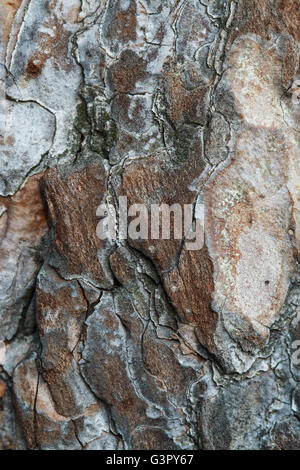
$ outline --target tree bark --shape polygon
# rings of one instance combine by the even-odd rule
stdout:
[[[299,92],[300,10],[297,0],[0,0],[1,33],[0,276],[0,448],[5,449],[275,449],[300,449],[300,315],[300,275],[297,260],[300,243],[300,120]],[[152,204],[192,205],[196,224],[198,208],[204,211],[204,244],[198,249],[190,249],[186,236],[165,240],[148,237],[100,240],[97,234],[97,209],[101,203],[111,204],[119,215],[120,196],[127,197],[128,207],[140,203],[150,210]]]

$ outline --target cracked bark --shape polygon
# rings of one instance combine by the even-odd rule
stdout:
[[[295,0],[109,0],[1,1],[0,17],[4,26],[0,34],[1,113],[0,160],[0,449],[300,449],[300,370],[293,358],[295,341],[299,340],[300,276],[298,263],[300,211],[299,107],[292,102],[299,74],[300,12]],[[118,207],[118,196],[127,196],[129,204],[194,204],[201,201],[205,208],[205,245],[200,251],[189,251],[186,239],[101,241],[96,237],[96,209],[103,200]]]

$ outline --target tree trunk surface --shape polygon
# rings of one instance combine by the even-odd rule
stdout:
[[[300,277],[297,259],[300,242],[300,96],[300,8],[297,0],[0,0],[0,66],[1,79],[0,146],[0,449],[96,449],[100,450],[137,449],[300,449]],[[193,208],[193,228],[202,219],[203,243],[197,249],[191,248],[187,235],[163,240],[150,234],[139,239],[120,236],[120,219],[117,215],[117,236],[111,239],[98,237],[98,208],[102,203],[119,213],[124,196],[129,207],[141,203],[149,211],[154,204]]]

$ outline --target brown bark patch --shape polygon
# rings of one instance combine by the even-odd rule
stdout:
[[[9,1],[5,0],[1,0],[0,3],[1,10],[0,14],[1,28],[3,28],[1,33],[0,34],[0,38],[1,36],[5,45],[8,41],[10,30],[15,16],[22,2],[22,0],[11,0]]]
[[[105,243],[98,238],[96,232],[97,222],[96,211],[103,198],[106,188],[107,175],[103,164],[98,164],[64,175],[57,169],[52,169],[48,171],[43,180],[43,187],[51,218],[55,231],[54,251],[63,257],[66,268],[71,275],[79,275],[83,273],[93,278],[95,282],[111,285],[110,277],[101,266],[98,259],[98,253],[100,249],[105,249]]]
[[[113,8],[113,13],[108,26],[106,36],[107,40],[111,41],[115,39],[121,42],[135,41],[137,37],[136,32],[137,23],[136,12],[136,0],[130,0],[128,9],[121,8],[121,0],[115,0],[109,4],[110,8]]]
[[[130,50],[126,50],[122,52],[119,60],[109,68],[109,76],[112,83],[113,88],[118,92],[126,93],[133,92],[135,88],[136,82],[145,80],[148,76],[148,73],[146,71],[146,63],[143,58],[139,57],[134,51]]]
[[[42,68],[43,68],[41,63],[36,63],[35,64],[34,59],[30,59],[27,64],[26,67],[26,74],[31,78],[35,78],[41,74]]]
[[[5,381],[4,383],[1,379],[0,382],[0,398],[1,400],[4,396],[6,391],[6,386]]]
[[[4,197],[0,196],[0,208],[2,209],[0,217],[0,236],[2,233],[2,244],[0,251],[1,255],[0,259],[4,260],[5,255],[16,250],[17,245],[22,239],[22,242],[26,241],[32,247],[36,246],[40,241],[41,237],[45,234],[47,225],[47,217],[46,210],[43,204],[40,192],[39,182],[43,174],[39,174],[29,178],[24,187],[13,196]],[[3,243],[6,237],[7,243]]]
[[[295,41],[300,42],[300,9],[299,2],[294,0],[279,0],[276,6],[276,10],[283,20],[289,31],[295,40]]]
[[[209,85],[205,86],[198,86],[192,90],[188,90],[185,88],[182,76],[183,74],[180,64],[173,61],[167,61],[164,65],[163,76],[165,80],[165,89],[168,102],[168,113],[171,120],[176,127],[184,123],[202,124],[205,119],[208,102],[208,95]],[[196,75],[196,72],[193,68],[192,64],[190,64],[190,74]]]

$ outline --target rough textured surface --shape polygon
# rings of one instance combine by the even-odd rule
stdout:
[[[0,1],[0,72],[0,449],[300,449],[300,359],[294,345],[300,346],[300,273],[297,261],[300,244],[300,106],[295,104],[300,74],[300,8],[297,0],[20,0]],[[102,241],[96,235],[98,205],[104,201],[118,207],[118,196],[127,196],[129,204],[191,204],[204,206],[204,244],[200,250],[190,250],[187,238],[166,240],[151,239]]]

